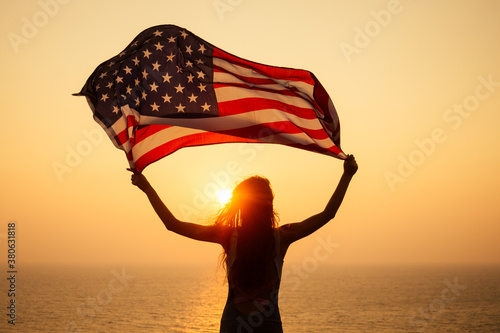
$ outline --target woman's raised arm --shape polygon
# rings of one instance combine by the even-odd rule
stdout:
[[[344,171],[336,189],[325,208],[322,212],[312,216],[301,222],[288,224],[281,227],[280,226],[283,242],[288,245],[294,242],[313,233],[335,217],[337,211],[342,203],[343,199],[353,175],[357,172],[358,166],[353,155],[348,155],[344,163]]]
[[[156,213],[160,218],[167,229],[185,237],[201,241],[212,242],[222,244],[223,238],[220,228],[213,226],[208,226],[187,222],[183,222],[176,218],[166,206],[144,175],[132,169],[126,169],[134,173],[131,175],[131,182],[144,192],[147,196]]]

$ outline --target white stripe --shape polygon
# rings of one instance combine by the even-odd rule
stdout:
[[[313,110],[313,106],[306,100],[302,98],[297,96],[293,96],[283,95],[276,93],[263,91],[240,87],[233,87],[230,86],[226,87],[215,88],[215,92],[218,103],[235,100],[247,98],[262,98],[277,101],[284,104],[291,105],[299,107],[306,108]]]
[[[173,140],[187,136],[202,133],[206,131],[196,129],[177,127],[168,127],[149,136],[134,145],[132,153],[135,161],[136,161],[143,155],[154,149],[163,145]]]
[[[127,122],[125,117],[123,117],[118,120],[110,127],[110,131],[116,133],[120,133],[127,128]]]

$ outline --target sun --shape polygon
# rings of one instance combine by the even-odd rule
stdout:
[[[216,194],[217,202],[218,200],[219,204],[224,205],[230,201],[232,195],[232,191],[230,189],[226,188],[222,188],[218,190]]]

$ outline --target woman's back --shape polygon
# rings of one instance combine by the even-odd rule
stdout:
[[[221,321],[221,332],[245,332],[245,330],[253,332],[282,332],[281,323],[281,318],[278,305],[278,297],[283,261],[281,254],[279,229],[273,228],[272,232],[273,242],[271,250],[272,254],[262,267],[261,276],[253,281],[260,281],[249,286],[238,281],[238,275],[233,274],[234,265],[238,263],[238,237],[236,231],[232,235],[226,261],[227,265],[228,281],[228,296]],[[266,248],[263,244],[255,244],[256,248],[260,246]]]

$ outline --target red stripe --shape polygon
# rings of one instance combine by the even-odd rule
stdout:
[[[128,140],[128,133],[126,128],[125,130],[115,135],[114,140],[120,145],[124,145]]]
[[[218,103],[219,116],[234,115],[254,111],[270,109],[275,109],[287,113],[292,114],[304,119],[316,119],[317,115],[312,109],[299,107],[290,104],[286,104],[278,101],[254,97],[256,98],[246,98],[222,102]]]
[[[126,156],[128,160],[129,161],[133,161],[133,158],[132,151],[128,151],[130,152],[126,152]]]
[[[282,121],[280,122],[275,122],[262,124],[258,124],[236,129],[231,129],[222,131],[218,131],[218,133],[241,137],[258,139],[279,134],[294,134],[303,133],[316,140],[322,140],[330,138],[323,129],[314,130],[303,128],[286,121]]]
[[[330,123],[332,122],[332,118],[329,112],[329,104],[330,98],[328,94],[322,85],[315,78],[316,84],[315,82],[314,93],[314,99],[317,105],[317,109],[321,111],[324,115],[327,122]]]
[[[221,73],[227,73],[243,81],[259,85],[276,84],[276,81],[272,80],[273,79],[258,78],[245,76],[234,73],[229,71],[225,69],[214,65],[214,72]]]
[[[301,81],[312,85],[314,84],[314,80],[310,72],[303,70],[272,66],[265,65],[243,59],[228,53],[224,51],[214,47],[213,52],[213,57],[217,57],[228,61],[234,64],[254,70],[259,73],[275,79],[291,80],[296,81]]]
[[[262,91],[285,96],[290,96],[304,98],[300,96],[298,96],[293,90],[284,88],[286,89],[279,90],[266,88],[264,85],[263,87],[257,86],[250,86],[243,83],[213,83],[214,89],[215,89],[227,87],[236,87],[257,91]]]

